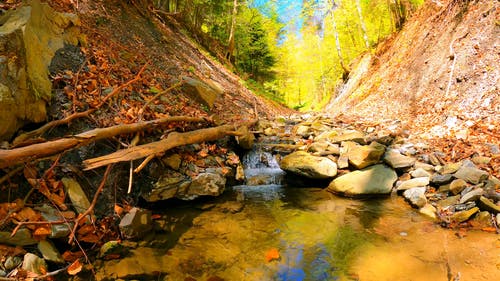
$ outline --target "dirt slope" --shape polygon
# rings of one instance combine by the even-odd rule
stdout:
[[[499,54],[500,32],[499,21],[500,3],[494,0],[468,1],[428,1],[406,24],[401,32],[383,44],[373,56],[368,55],[362,59],[351,75],[355,81],[350,81],[339,94],[327,108],[327,112],[351,121],[356,120],[374,124],[383,123],[388,120],[400,120],[399,130],[407,132],[414,139],[425,139],[435,145],[437,150],[449,151],[452,158],[458,159],[468,157],[475,153],[493,156],[493,169],[499,172],[498,147],[491,147],[500,143],[500,133]]]

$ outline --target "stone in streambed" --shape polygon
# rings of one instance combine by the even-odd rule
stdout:
[[[401,154],[398,150],[393,149],[389,149],[384,155],[384,156],[383,160],[390,166],[395,169],[398,169],[411,167],[415,164],[416,160],[412,157],[406,156]]]
[[[451,215],[450,220],[450,221],[454,222],[459,223],[466,221],[479,211],[479,209],[478,207],[474,207],[470,209],[469,210],[461,211],[455,213]]]
[[[85,193],[80,185],[75,179],[69,178],[62,178],[62,182],[65,188],[66,192],[72,203],[75,210],[80,214],[84,213],[90,206],[90,202],[87,197]]]
[[[431,182],[436,185],[442,185],[450,183],[453,179],[453,176],[450,174],[443,174],[445,175],[439,174],[434,174],[431,178]]]
[[[31,231],[26,228],[20,228],[16,233],[15,235],[11,237],[11,232],[8,232],[0,231],[0,244],[5,244],[17,246],[24,246],[36,244],[38,241],[33,238],[31,234]]]
[[[420,213],[429,217],[435,220],[437,219],[437,209],[433,206],[432,205],[427,203],[422,207],[419,210]]]
[[[124,237],[129,238],[140,238],[147,234],[152,228],[151,220],[152,222],[151,216],[151,212],[148,210],[141,209],[134,207],[124,216],[120,222],[119,227],[121,232]]]
[[[456,178],[465,180],[466,181],[473,184],[477,184],[484,181],[488,179],[489,175],[488,172],[479,169],[475,167],[471,167],[464,165],[463,164],[460,168],[454,175]]]
[[[481,210],[483,210],[496,214],[500,213],[500,206],[494,203],[494,202],[483,196],[482,195],[479,199],[478,204]]]
[[[451,192],[455,195],[460,193],[467,187],[467,183],[462,179],[454,179],[450,184],[449,188]]]
[[[398,191],[406,190],[412,188],[419,187],[423,187],[428,185],[429,183],[429,178],[427,177],[421,177],[419,178],[415,178],[405,181],[402,182],[397,188]]]
[[[47,265],[44,259],[41,258],[31,253],[26,253],[24,256],[23,264],[22,265],[22,269],[26,270],[26,271],[34,273],[38,275],[43,275],[47,273]]]
[[[364,169],[355,171],[341,176],[333,180],[328,187],[329,192],[341,193],[347,196],[380,195],[387,194],[391,192],[393,185],[397,179],[397,175],[395,171],[384,165],[378,164]]]
[[[409,201],[411,205],[415,207],[420,208],[426,205],[427,204],[427,200],[425,194],[426,188],[424,187],[415,187],[406,190],[403,192],[403,196]]]
[[[314,179],[322,179],[333,178],[337,173],[337,165],[331,160],[325,157],[313,156],[306,152],[302,151],[298,151],[290,154],[282,158],[280,164],[280,168],[285,171],[301,176]]]
[[[349,163],[358,169],[362,169],[364,168],[378,163],[385,151],[385,146],[376,142],[372,142],[369,146],[358,146],[350,148],[347,154],[348,160],[349,158]]]
[[[484,193],[484,190],[480,188],[478,188],[464,194],[461,198],[459,203],[462,204],[464,203],[477,201]]]
[[[413,177],[411,178],[425,177],[430,178],[431,176],[431,174],[427,171],[422,168],[418,168],[418,169],[411,171],[410,174]]]

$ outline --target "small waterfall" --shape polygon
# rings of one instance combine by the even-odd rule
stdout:
[[[257,149],[259,150],[254,149],[246,154],[242,159],[242,163],[244,167],[245,177],[245,185],[251,186],[270,185],[282,185],[285,173],[284,171],[280,169],[279,165],[275,157],[271,153]]]

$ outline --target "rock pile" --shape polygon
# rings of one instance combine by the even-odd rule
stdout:
[[[455,163],[446,163],[441,155],[422,143],[408,143],[401,134],[396,134],[397,124],[390,130],[376,131],[374,127],[368,127],[361,131],[347,125],[334,126],[334,121],[327,118],[311,117],[305,120],[298,118],[289,121],[279,120],[275,122],[261,122],[259,130],[268,139],[279,139],[289,145],[285,146],[269,145],[269,149],[288,149],[280,164],[281,168],[288,173],[308,179],[331,179],[326,189],[333,193],[351,197],[364,197],[396,193],[404,197],[412,207],[417,208],[422,213],[446,225],[454,226],[465,222],[485,228],[497,227],[500,223],[500,180],[476,166],[486,163],[498,155],[481,156]],[[498,146],[494,146],[491,154],[498,150]]]

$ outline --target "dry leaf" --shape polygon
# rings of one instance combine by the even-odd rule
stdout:
[[[272,248],[267,252],[265,258],[267,263],[268,262],[275,260],[278,260],[280,257],[279,251],[275,248]]]
[[[77,274],[81,271],[83,266],[77,258],[70,266],[69,266],[67,270],[68,274],[72,275],[76,275]]]

